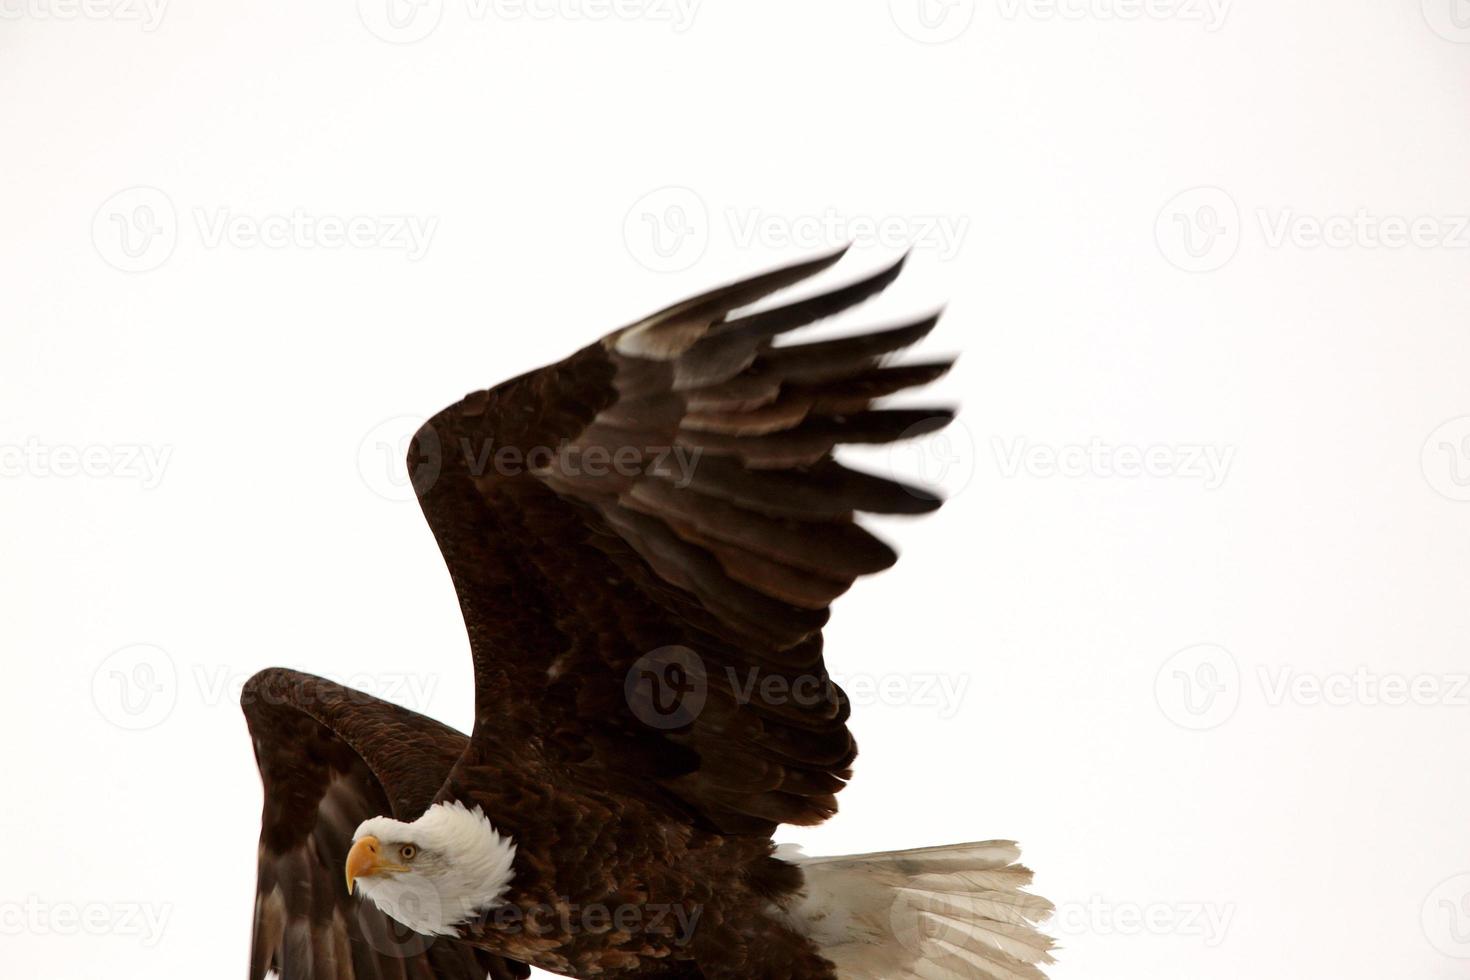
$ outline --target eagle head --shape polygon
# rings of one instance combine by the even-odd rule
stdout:
[[[348,893],[355,887],[389,917],[424,935],[449,935],[487,909],[499,905],[513,878],[514,841],[496,831],[479,806],[471,809],[458,802],[436,803],[417,819],[409,823],[384,816],[365,820],[356,830],[345,866]]]

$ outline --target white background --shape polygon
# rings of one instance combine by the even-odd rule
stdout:
[[[382,0],[250,3],[3,0],[0,27],[1,524],[3,624],[0,959],[8,976],[225,977],[245,968],[260,795],[237,689],[260,666],[286,664],[350,681],[463,727],[470,721],[470,664],[453,594],[428,530],[384,462],[419,420],[463,394],[561,356],[654,307],[727,279],[858,237],[835,282],[917,245],[907,279],[852,322],[870,324],[950,303],[928,350],[965,353],[935,396],[963,403],[953,438],[872,460],[940,480],[953,500],[937,517],[893,527],[905,560],[839,603],[829,635],[829,664],[862,695],[852,722],[864,750],[838,819],[788,836],[817,854],[1016,836],[1060,912],[1058,978],[1450,978],[1470,970],[1468,579],[1470,564],[1469,198],[1470,8],[1461,0],[1357,2],[1158,0],[808,2],[624,0],[613,10],[562,0],[428,0],[391,21]],[[1145,452],[1152,472],[1119,474]]]

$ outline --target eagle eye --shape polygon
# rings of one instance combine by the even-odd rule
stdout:
[[[417,850],[415,846],[411,844],[406,844],[400,847],[400,856],[405,861],[410,861],[416,856]]]

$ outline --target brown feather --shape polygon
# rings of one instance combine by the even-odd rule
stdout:
[[[953,417],[948,409],[874,409],[874,400],[936,379],[948,362],[884,367],[881,359],[930,333],[936,316],[873,333],[774,347],[776,337],[847,310],[880,291],[898,275],[902,261],[834,289],[748,313],[739,310],[831,266],[841,255],[828,255],[728,285],[666,308],[555,364],[472,395],[431,419],[413,452],[432,458],[433,445],[555,450],[532,467],[466,469],[461,453],[443,451],[441,468],[420,486],[420,501],[449,567],[468,629],[476,676],[475,765],[463,761],[448,782],[466,787],[472,774],[490,780],[497,745],[522,747],[531,736],[575,792],[611,785],[679,823],[729,835],[766,835],[781,818],[810,823],[829,815],[857,750],[845,726],[851,704],[827,678],[820,637],[832,604],[857,578],[892,565],[895,552],[853,520],[856,513],[924,514],[940,505],[935,494],[837,464],[831,454],[843,443],[883,444],[933,431]],[[691,651],[705,684],[705,704],[692,716],[664,729],[647,721],[655,694],[625,687],[652,653],[673,648]],[[801,702],[731,689],[732,677],[821,682],[820,696]],[[762,759],[743,768],[729,760]]]

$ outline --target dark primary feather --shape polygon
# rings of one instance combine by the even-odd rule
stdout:
[[[857,523],[859,513],[919,514],[940,505],[933,493],[844,467],[832,455],[844,443],[884,444],[934,431],[951,421],[950,410],[875,408],[875,399],[939,378],[949,361],[891,367],[884,359],[927,335],[937,318],[852,336],[778,347],[781,335],[840,313],[882,290],[901,272],[902,261],[834,290],[751,313],[740,310],[833,265],[840,253],[768,273],[689,299],[608,336],[565,360],[469,396],[433,417],[415,437],[410,466],[430,462],[416,488],[457,590],[470,637],[477,687],[476,745],[540,752],[563,779],[633,793],[701,827],[729,834],[768,835],[777,823],[811,824],[830,817],[856,751],[845,724],[849,705],[823,666],[821,633],[832,601],[860,577],[891,566],[896,553]],[[698,710],[662,715],[684,674],[667,672],[669,648],[695,658]]]
[[[452,939],[417,936],[391,921],[372,905],[347,895],[342,872],[355,829],[362,820],[382,814],[411,820],[426,808],[467,742],[466,737],[420,715],[310,675],[275,668],[258,674],[245,685],[242,700],[265,790],[250,968],[250,980],[260,980],[272,969],[283,980],[516,980],[529,976],[529,969]]]

